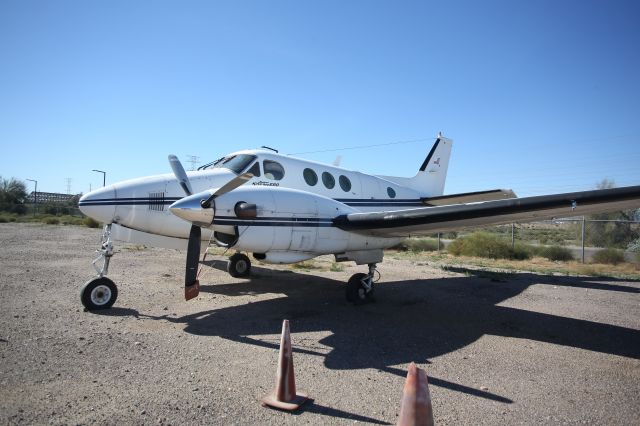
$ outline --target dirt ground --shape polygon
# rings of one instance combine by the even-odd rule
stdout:
[[[78,227],[23,224],[0,224],[0,424],[25,424],[396,424],[407,364],[414,361],[428,373],[436,424],[638,424],[640,405],[640,283],[610,279],[528,274],[488,274],[463,268],[446,271],[415,260],[387,259],[379,267],[382,277],[376,288],[377,303],[355,307],[344,300],[344,283],[350,275],[365,268],[346,265],[343,271],[330,271],[330,259],[318,261],[320,268],[308,272],[292,268],[255,265],[252,280],[233,279],[223,271],[223,257],[217,256],[205,267],[201,296],[187,303],[183,298],[184,252],[119,244],[109,275],[119,286],[119,297],[113,309],[100,314],[85,312],[79,301],[79,289],[94,273],[90,265],[102,231]],[[260,407],[258,400],[274,388],[281,320],[290,319],[297,386],[315,399],[293,414]]]

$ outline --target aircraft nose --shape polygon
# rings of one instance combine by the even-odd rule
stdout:
[[[86,194],[79,199],[79,208],[82,213],[102,223],[112,223],[114,218],[116,207],[116,192],[114,186],[107,186]]]
[[[211,226],[214,216],[213,212],[213,208],[202,208],[201,201],[207,199],[212,193],[208,191],[206,191],[185,197],[173,203],[169,208],[170,212],[178,217],[199,226]]]

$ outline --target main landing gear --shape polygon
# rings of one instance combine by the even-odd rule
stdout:
[[[239,252],[234,254],[230,257],[228,262],[227,269],[228,273],[233,277],[238,278],[242,278],[246,277],[250,275],[251,268],[251,264],[250,260],[247,256]]]
[[[95,251],[99,254],[92,263],[99,276],[87,282],[83,287],[80,294],[82,303],[88,311],[107,309],[111,307],[116,301],[118,294],[117,287],[113,281],[106,277],[108,270],[110,259],[113,255],[113,243],[111,239],[111,224],[106,224],[103,230],[101,245],[100,249]],[[102,260],[102,267],[96,264]]]
[[[359,305],[375,301],[374,296],[374,276],[377,271],[375,262],[374,263],[368,264],[369,270],[368,274],[360,273],[355,274],[348,280],[346,288],[346,300],[356,305]]]

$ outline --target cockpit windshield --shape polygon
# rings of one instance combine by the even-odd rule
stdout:
[[[215,168],[226,168],[232,171],[237,174],[239,174],[243,171],[256,159],[256,155],[243,154],[239,154],[221,158],[210,164],[200,168],[205,170]]]

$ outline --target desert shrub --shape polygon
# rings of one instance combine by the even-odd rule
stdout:
[[[59,219],[56,217],[48,217],[44,219],[44,223],[51,225],[56,225],[60,223]]]
[[[86,217],[83,221],[83,224],[87,227],[92,228],[96,228],[100,227],[100,223],[94,219],[90,217]]]
[[[9,218],[4,216],[0,216],[0,223],[5,223],[9,222]]]
[[[512,248],[510,243],[495,235],[482,232],[476,232],[465,237],[454,240],[447,248],[450,253],[457,256],[461,255],[468,256],[484,257],[496,259],[500,258],[507,259],[516,259],[523,260],[531,257],[530,251],[525,249],[525,245],[519,244],[517,249]]]
[[[610,248],[606,248],[599,251],[594,254],[592,258],[592,263],[612,264],[615,265],[624,262],[624,253],[622,250]]]
[[[539,250],[539,255],[553,261],[569,261],[574,259],[573,255],[571,251],[565,247],[557,246],[549,246],[545,247],[542,247],[540,251]]]
[[[520,242],[516,242],[514,247],[512,251],[512,259],[519,260],[524,260],[529,259],[536,254],[537,248],[534,246],[524,243]]]

